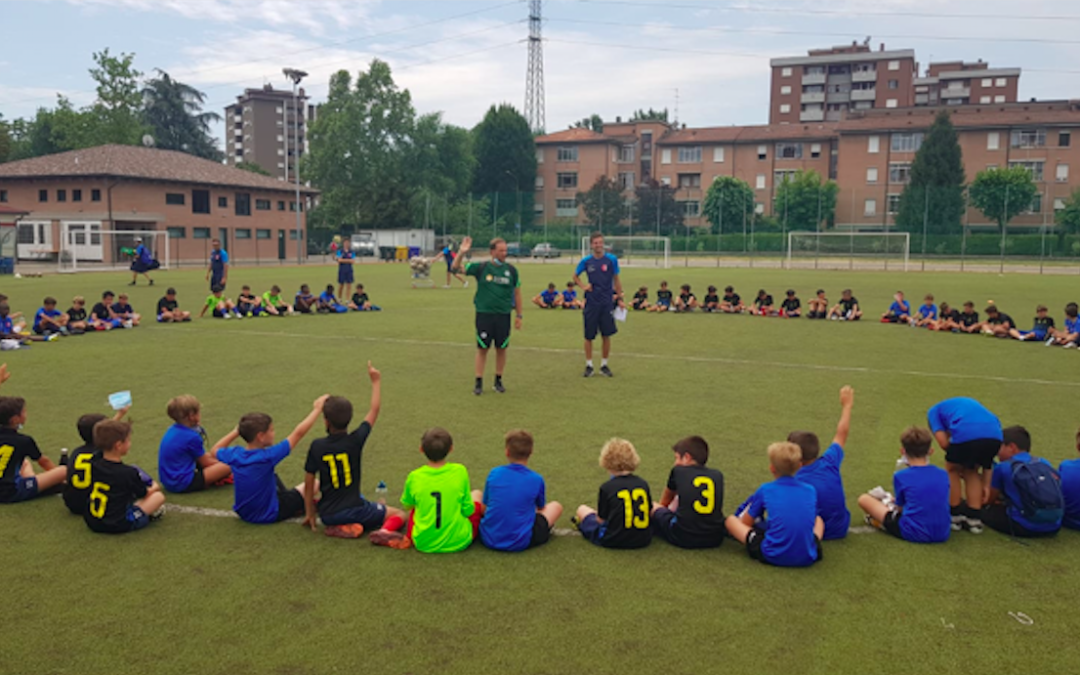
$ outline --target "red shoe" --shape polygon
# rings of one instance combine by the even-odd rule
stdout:
[[[212,484],[214,488],[215,487],[221,487],[229,485],[234,485],[234,480],[232,474]]]
[[[361,524],[355,523],[353,524],[346,524],[326,527],[325,532],[326,536],[347,539],[355,539],[359,538],[363,535],[364,529]]]
[[[369,539],[373,545],[384,546],[400,550],[412,547],[412,542],[403,532],[383,529],[380,529],[373,532],[369,535]]]

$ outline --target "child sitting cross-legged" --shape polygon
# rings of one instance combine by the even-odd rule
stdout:
[[[911,327],[924,327],[933,329],[936,325],[938,320],[938,309],[934,302],[934,297],[931,293],[925,296],[923,305],[919,306],[913,316],[908,317],[908,322]]]
[[[781,302],[780,316],[788,318],[799,318],[801,314],[801,303],[794,289],[789,289],[786,293],[786,298]]]
[[[119,534],[141,530],[164,514],[165,496],[158,485],[136,467],[123,464],[123,458],[130,452],[132,427],[129,422],[110,420],[97,422],[93,430],[94,444],[100,454],[94,456],[90,463],[90,478],[91,486],[84,518],[85,523],[94,533]]]
[[[333,284],[328,284],[325,291],[319,295],[317,302],[317,312],[325,314],[328,313],[345,313],[349,311],[348,307],[340,303],[333,292]]]
[[[348,306],[352,311],[381,311],[381,307],[372,304],[362,284],[357,284],[351,300]]]
[[[562,309],[577,310],[583,309],[584,305],[583,301],[578,298],[574,282],[571,281],[567,283],[567,287],[562,293],[561,305]]]
[[[649,312],[664,312],[672,310],[673,300],[673,292],[669,289],[667,281],[661,281],[660,286],[657,292],[657,296],[656,303],[652,306],[647,308]]]
[[[204,431],[201,425],[201,404],[195,396],[181,395],[170,400],[167,405],[167,414],[173,423],[163,436],[159,446],[159,476],[164,489],[172,493],[191,493],[231,483],[231,468],[217,459],[218,452],[233,443],[238,438],[238,431],[234,428],[207,451],[205,447]]]
[[[818,289],[816,296],[808,301],[807,310],[807,319],[826,319],[828,311],[828,303],[826,293],[823,289]]]
[[[640,458],[634,446],[628,440],[613,438],[603,446],[600,456],[600,466],[607,470],[611,478],[600,486],[597,510],[585,505],[579,506],[573,521],[585,539],[596,545],[608,548],[633,549],[647,547],[652,540],[651,517],[652,501],[647,481],[634,474],[640,464]]]
[[[533,298],[532,303],[543,309],[552,309],[561,305],[561,297],[554,283],[549,283],[546,289]]]
[[[676,458],[660,502],[653,505],[652,517],[654,530],[657,535],[677,547],[691,549],[719,547],[726,535],[725,520],[722,511],[724,484],[723,474],[719,471],[705,466],[709,458],[709,447],[706,441],[698,435],[679,440],[672,449]]]
[[[675,300],[676,312],[690,312],[699,306],[697,298],[693,293],[689,284],[682,284],[680,291],[680,295]]]
[[[108,419],[105,415],[98,413],[90,413],[81,416],[77,422],[77,429],[83,445],[75,449],[68,455],[66,469],[66,482],[63,489],[63,498],[65,505],[72,514],[82,516],[86,510],[91,489],[90,473],[91,469],[91,461],[99,452],[94,444],[94,428],[98,423]],[[117,411],[112,420],[121,421],[131,407],[127,406]]]
[[[483,496],[485,511],[480,527],[481,542],[490,549],[511,552],[523,551],[547,543],[554,525],[564,510],[558,502],[546,502],[546,491],[543,477],[526,466],[533,453],[534,441],[532,435],[525,430],[514,430],[505,435],[505,453],[509,463],[491,470],[486,481]]]

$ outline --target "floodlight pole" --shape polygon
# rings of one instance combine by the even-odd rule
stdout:
[[[297,240],[297,262],[299,266],[303,261],[303,248],[300,185],[299,163],[300,159],[299,132],[299,122],[301,114],[298,99],[298,86],[307,73],[296,69],[285,68],[282,73],[293,82],[294,121],[293,140],[295,159],[294,169],[295,191],[296,230]],[[288,157],[286,157],[286,168],[288,165]]]

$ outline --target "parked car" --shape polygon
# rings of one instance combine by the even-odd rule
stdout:
[[[517,258],[526,257],[528,254],[527,250],[523,248],[520,242],[511,242],[507,244],[507,256]]]
[[[540,243],[533,248],[531,254],[532,258],[557,258],[561,256],[561,252],[559,249],[555,248],[549,243]]]

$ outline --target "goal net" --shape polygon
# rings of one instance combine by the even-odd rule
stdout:
[[[169,248],[170,241],[165,231],[107,230],[101,228],[99,223],[63,222],[60,231],[60,244],[57,258],[59,271],[66,273],[86,271],[129,269],[135,258],[135,253],[139,245],[137,238],[164,270],[169,268],[170,254]]]
[[[893,268],[907,271],[909,262],[910,234],[901,232],[880,233],[868,232],[792,232],[788,234],[787,257],[789,266],[799,266],[808,261],[834,266],[841,262],[844,266],[871,268]]]
[[[671,248],[670,238],[666,237],[646,236],[611,236],[605,235],[604,239],[607,250],[619,259],[620,265],[649,266],[667,269],[670,268]],[[590,237],[582,237],[581,250],[582,258],[592,255]]]

